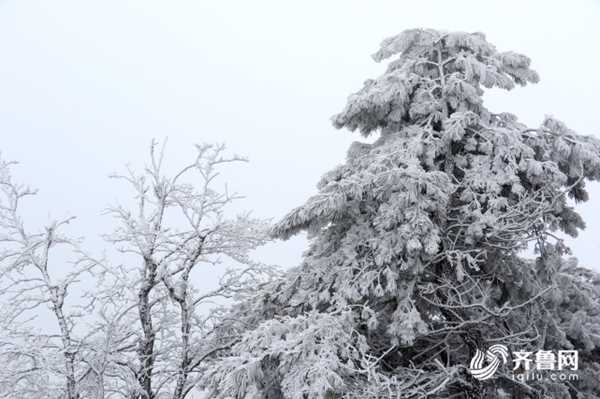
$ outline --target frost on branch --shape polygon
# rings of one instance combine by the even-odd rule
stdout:
[[[106,213],[115,217],[118,223],[116,231],[104,237],[126,255],[122,264],[94,258],[80,250],[79,241],[61,234],[61,227],[73,218],[51,223],[42,231],[30,233],[19,213],[21,201],[36,192],[24,186],[13,183],[9,171],[10,163],[0,161],[0,267],[0,397],[12,399],[97,399],[120,398],[138,399],[163,398],[182,399],[189,396],[199,378],[204,360],[233,346],[241,338],[237,330],[213,339],[216,324],[224,324],[228,316],[218,304],[224,300],[236,303],[253,296],[278,274],[273,267],[252,261],[249,252],[267,242],[269,222],[254,218],[247,212],[233,217],[226,214],[228,205],[240,196],[216,185],[219,166],[225,163],[245,161],[241,156],[224,156],[225,145],[198,144],[196,157],[176,174],[170,176],[163,173],[163,152],[153,141],[149,165],[139,172],[130,167],[127,174],[111,176],[125,181],[133,189],[134,207],[118,204],[109,207]],[[47,307],[54,321],[58,334],[31,320]],[[204,272],[222,264],[227,264],[214,287],[206,288]],[[61,262],[55,255],[55,248],[60,245],[70,247],[75,261]],[[94,279],[90,289],[81,295],[74,287],[86,275]]]
[[[348,98],[348,103],[344,110],[332,118],[333,125],[339,128],[345,127],[352,131],[359,129],[363,136],[367,136],[378,129],[388,127],[394,128],[403,122],[419,123],[426,118],[438,123],[449,116],[448,107],[461,111],[470,109],[478,113],[486,111],[482,104],[483,87],[488,88],[496,87],[510,91],[517,84],[522,86],[540,81],[538,74],[529,68],[531,62],[528,57],[512,52],[498,52],[494,46],[486,41],[483,33],[448,32],[425,29],[414,29],[386,39],[381,44],[381,49],[372,56],[377,63],[399,54],[398,59],[390,62],[385,73],[375,80],[369,79],[361,90]]]
[[[36,191],[12,181],[9,168],[15,163],[0,159],[0,243],[0,318],[0,359],[3,371],[0,380],[0,395],[7,398],[43,398],[64,397],[68,399],[79,399],[76,383],[80,369],[79,365],[83,342],[74,332],[75,325],[84,314],[69,307],[65,301],[71,287],[81,280],[82,276],[92,272],[95,265],[80,248],[80,240],[66,236],[61,233],[62,226],[69,223],[75,217],[68,217],[61,221],[50,221],[43,230],[33,233],[25,227],[25,223],[20,214],[20,203],[29,196],[35,195]],[[40,310],[48,309],[58,333],[38,332],[33,321]],[[55,255],[57,246],[68,247],[76,258],[71,261],[62,261]]]
[[[217,190],[215,181],[219,166],[226,163],[247,161],[240,156],[224,157],[225,145],[196,145],[197,154],[194,161],[172,176],[164,175],[162,171],[164,148],[157,150],[157,144],[152,142],[150,164],[140,173],[128,168],[128,174],[111,176],[125,181],[134,189],[135,207],[132,211],[119,204],[109,207],[106,212],[119,220],[119,227],[106,237],[106,241],[119,245],[120,251],[137,256],[137,264],[106,268],[102,276],[109,283],[105,285],[103,314],[107,324],[100,324],[99,340],[111,339],[122,348],[117,356],[103,361],[112,368],[120,370],[118,386],[120,391],[131,397],[153,398],[162,395],[175,399],[183,399],[193,389],[199,376],[199,368],[205,357],[231,345],[238,337],[232,336],[209,342],[215,322],[220,316],[219,310],[201,311],[202,307],[214,307],[221,300],[239,301],[256,292],[258,287],[271,279],[276,273],[272,267],[250,260],[249,252],[266,243],[269,222],[254,218],[247,213],[231,218],[225,215],[228,205],[241,197],[226,190]],[[237,262],[238,267],[226,268],[215,289],[202,291],[197,288],[204,268],[220,265],[226,260]],[[107,353],[97,352],[98,359],[107,359]]]
[[[512,351],[576,349],[586,353],[580,372],[591,375],[600,368],[595,334],[599,293],[595,287],[596,274],[586,271],[592,280],[577,278],[582,269],[569,266],[563,255],[570,252],[559,234],[574,236],[586,225],[566,198],[586,202],[585,180],[600,180],[600,142],[592,137],[578,135],[556,119],[547,116],[539,128],[528,128],[512,114],[490,112],[483,103],[484,88],[510,89],[540,80],[527,57],[513,52],[498,52],[483,34],[416,29],[384,40],[374,57],[376,62],[396,56],[380,78],[366,81],[362,89],[349,97],[345,110],[332,118],[334,127],[360,131],[363,136],[380,132],[374,144],[354,143],[348,150],[346,163],[325,174],[317,187],[319,191],[270,229],[273,236],[284,240],[305,230],[311,243],[302,263],[270,286],[270,290],[231,310],[233,320],[224,330],[246,331],[241,341],[212,361],[201,383],[213,398],[242,397],[292,398],[300,390],[308,398],[499,398],[505,395],[522,398],[597,396],[596,385],[586,382],[538,381],[523,385],[510,377],[508,365],[487,382],[474,379],[467,368],[476,351],[500,342]],[[332,336],[348,338],[343,345],[358,357],[345,357],[335,341],[299,339],[295,327],[310,318],[316,332],[328,326],[338,330]],[[285,367],[308,342],[308,353],[322,353],[321,344],[329,345],[322,363],[300,361],[294,370]],[[536,252],[536,259],[523,259],[519,254],[531,244]],[[568,310],[570,296],[582,302],[581,311]],[[320,379],[310,380],[314,367],[325,364]],[[557,287],[567,284],[569,294],[560,294]],[[579,289],[589,293],[588,299],[576,293]],[[260,345],[269,336],[270,345]]]

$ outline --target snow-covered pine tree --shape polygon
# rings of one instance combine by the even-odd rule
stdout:
[[[575,266],[574,260],[564,261],[561,256],[569,250],[555,233],[560,232],[573,236],[586,225],[566,200],[587,201],[584,180],[600,180],[600,142],[592,137],[580,136],[550,116],[537,129],[528,128],[509,113],[492,113],[483,106],[483,88],[510,89],[540,80],[526,56],[512,52],[499,52],[482,34],[416,29],[385,39],[373,58],[378,62],[398,55],[380,78],[366,81],[362,89],[349,97],[345,110],[331,118],[335,127],[358,131],[366,137],[379,131],[380,137],[372,144],[356,142],[348,149],[347,162],[324,175],[318,186],[319,192],[280,221],[271,232],[282,240],[306,230],[311,244],[301,264],[250,302],[233,310],[236,320],[222,327],[225,335],[233,329],[246,329],[242,339],[207,366],[202,384],[212,398],[502,398],[539,398],[600,397],[597,377],[600,351],[598,276]],[[491,379],[481,381],[472,377],[469,367],[472,356],[494,344],[507,345],[511,351],[579,349],[581,380],[520,382],[512,378],[512,361],[499,368]],[[538,256],[532,261],[518,256],[531,242]]]

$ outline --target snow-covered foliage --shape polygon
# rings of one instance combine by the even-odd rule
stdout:
[[[600,142],[592,137],[578,135],[556,119],[547,117],[538,128],[528,128],[512,114],[491,112],[483,106],[484,88],[510,89],[540,80],[526,55],[498,51],[482,34],[416,29],[385,39],[373,57],[377,62],[396,56],[381,77],[366,81],[362,89],[349,97],[345,110],[331,119],[335,127],[359,131],[365,137],[379,131],[380,137],[372,144],[354,143],[348,151],[346,163],[325,174],[318,185],[318,193],[273,226],[272,235],[283,240],[305,230],[311,241],[303,262],[257,294],[253,300],[232,309],[233,317],[222,331],[245,330],[242,339],[207,365],[202,384],[212,398],[496,398],[504,396],[540,398],[599,397],[598,372],[598,277],[561,258],[570,251],[556,233],[574,236],[586,225],[567,200],[586,201],[585,180],[600,180]],[[509,364],[488,381],[474,380],[467,366],[474,353],[498,342],[513,350],[578,349],[588,354],[580,360],[581,381],[539,381],[524,383],[511,379]],[[532,243],[538,258],[526,261],[517,255]]]

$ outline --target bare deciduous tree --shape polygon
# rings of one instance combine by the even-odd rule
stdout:
[[[116,179],[125,180],[134,189],[135,207],[132,211],[120,204],[110,206],[105,213],[115,217],[119,224],[113,233],[105,235],[105,239],[125,254],[123,263],[96,259],[80,250],[81,240],[70,238],[60,233],[61,226],[71,221],[71,217],[59,222],[52,222],[41,232],[33,234],[26,230],[18,212],[19,201],[24,197],[35,194],[34,190],[12,183],[9,171],[10,163],[0,163],[0,183],[5,197],[0,204],[0,240],[3,246],[0,256],[1,297],[4,303],[0,313],[0,359],[5,367],[0,378],[0,395],[10,398],[115,398],[148,399],[163,398],[184,399],[196,385],[203,360],[208,356],[232,345],[240,338],[234,334],[218,341],[210,340],[216,322],[224,313],[219,309],[223,304],[243,300],[277,273],[273,267],[251,261],[249,252],[267,242],[268,222],[254,218],[247,213],[232,217],[225,214],[228,205],[241,196],[216,189],[219,165],[247,160],[238,156],[224,157],[225,145],[196,145],[197,154],[193,162],[171,177],[163,175],[164,144],[160,150],[153,141],[149,165],[139,174],[129,167],[126,175],[111,175]],[[97,288],[82,290],[83,299],[73,296],[79,307],[64,304],[69,288],[81,280],[83,272],[95,278]],[[42,331],[29,318],[46,304],[56,321],[58,333]],[[62,274],[52,265],[50,254],[58,244],[69,246],[74,259],[66,267],[60,265]],[[220,277],[211,290],[204,279],[211,275]],[[225,271],[214,268],[226,262]]]
[[[252,218],[246,213],[229,220],[224,213],[226,205],[241,197],[227,191],[219,192],[214,189],[217,167],[221,164],[246,160],[236,155],[229,158],[223,157],[224,145],[197,145],[197,156],[194,162],[171,178],[161,175],[164,150],[156,151],[156,142],[151,146],[151,162],[140,175],[129,169],[128,175],[113,175],[114,178],[126,180],[134,188],[137,204],[134,213],[120,205],[112,206],[106,211],[120,220],[120,226],[114,233],[106,236],[107,241],[121,245],[120,251],[135,254],[140,260],[139,266],[107,269],[115,283],[124,292],[123,299],[136,306],[135,322],[139,327],[132,336],[136,346],[136,356],[123,361],[139,383],[138,389],[129,393],[132,398],[153,398],[168,392],[173,399],[183,399],[196,384],[198,367],[205,353],[213,350],[204,343],[204,337],[210,333],[213,313],[203,315],[197,311],[218,298],[239,300],[272,274],[272,268],[251,261],[248,256],[250,251],[267,242],[267,222]],[[239,266],[227,269],[216,289],[201,293],[194,287],[192,273],[202,266],[220,265],[224,256]],[[194,184],[182,181],[192,172],[196,173]],[[132,323],[132,314],[121,317]],[[202,271],[198,270],[195,278],[202,277]],[[128,307],[125,312],[130,312],[134,308]]]
[[[74,327],[83,314],[67,308],[65,300],[72,285],[80,280],[83,274],[91,272],[95,264],[80,248],[80,241],[63,235],[60,231],[61,227],[71,221],[75,217],[68,217],[61,221],[52,221],[41,231],[34,233],[27,229],[19,213],[19,205],[23,199],[36,193],[28,187],[13,182],[10,173],[11,162],[0,160],[0,184],[3,196],[0,205],[0,241],[3,245],[0,255],[0,291],[3,300],[0,323],[2,330],[0,357],[4,363],[16,366],[4,368],[2,389],[13,397],[55,397],[57,391],[69,399],[79,398],[76,386],[76,370],[81,343],[74,335]],[[59,331],[55,334],[31,334],[33,311],[41,310],[44,306],[48,307]],[[74,261],[61,260],[54,249],[59,245],[67,246],[76,257]]]

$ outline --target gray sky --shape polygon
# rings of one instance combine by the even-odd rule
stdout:
[[[54,219],[70,213],[78,216],[69,228],[72,234],[86,236],[87,249],[95,253],[104,246],[97,233],[109,232],[114,220],[99,215],[109,202],[130,197],[128,187],[105,177],[113,171],[123,171],[126,161],[139,168],[146,162],[150,140],[169,138],[166,162],[174,168],[183,165],[194,156],[193,142],[225,142],[231,151],[250,157],[250,163],[227,168],[224,173],[230,187],[247,196],[235,208],[252,210],[255,216],[278,219],[317,191],[315,186],[321,175],[343,161],[346,149],[360,135],[334,129],[328,119],[344,107],[347,96],[359,89],[365,79],[377,77],[385,67],[370,60],[382,39],[415,27],[484,32],[500,51],[514,50],[528,55],[541,76],[540,84],[510,92],[488,91],[484,97],[491,111],[513,113],[530,126],[537,127],[546,114],[552,114],[579,133],[599,135],[597,123],[600,101],[600,1],[591,1],[241,1],[80,1],[0,0],[0,149],[3,157],[21,161],[12,175],[41,191],[24,209],[31,224],[43,224],[49,211]],[[571,246],[584,265],[600,269],[600,210],[600,189],[594,185],[590,203],[579,207],[589,227]],[[298,263],[305,244],[303,237],[271,245],[257,254],[261,260],[289,267]]]

